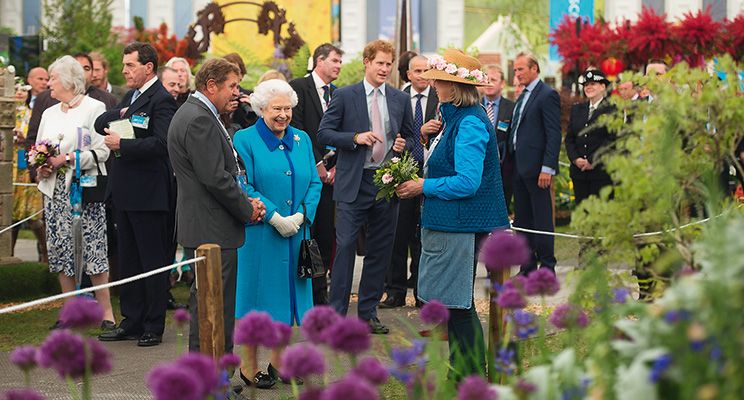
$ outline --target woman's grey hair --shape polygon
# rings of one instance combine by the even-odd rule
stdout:
[[[297,94],[287,82],[279,79],[271,79],[261,83],[254,88],[254,92],[250,96],[251,106],[258,116],[262,118],[262,111],[276,96],[286,96],[290,99],[291,105],[294,109],[298,102]]]
[[[71,91],[76,95],[85,93],[86,87],[86,83],[83,69],[76,59],[68,55],[66,55],[59,58],[49,66],[49,74],[55,73],[58,79],[64,88]]]
[[[188,72],[188,80],[189,90],[191,91],[195,90],[195,81],[194,76],[191,70],[189,62],[185,58],[179,57],[173,57],[167,61],[165,65],[166,67],[170,67],[176,69],[173,64],[180,63],[184,63]]]

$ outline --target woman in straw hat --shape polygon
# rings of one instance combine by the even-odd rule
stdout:
[[[443,57],[435,56],[429,60],[430,69],[421,76],[432,80],[439,96],[443,126],[440,134],[432,140],[424,167],[424,179],[402,183],[397,190],[399,197],[408,198],[421,194],[425,196],[421,219],[422,252],[419,269],[418,298],[425,302],[436,300],[444,304],[449,310],[448,330],[451,362],[457,379],[475,373],[483,374],[485,370],[485,347],[481,325],[474,306],[473,289],[479,242],[495,229],[504,229],[509,227],[502,187],[496,134],[482,106],[476,87],[486,85],[487,79],[478,60],[456,49],[447,49]]]

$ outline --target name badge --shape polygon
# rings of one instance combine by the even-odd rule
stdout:
[[[506,132],[510,124],[504,121],[498,121],[497,126],[497,130],[501,131]]]
[[[137,128],[144,129],[148,129],[149,123],[149,116],[139,115],[132,115],[130,119],[132,126]]]
[[[96,187],[97,183],[96,176],[88,175],[84,175],[80,177],[80,185],[83,187]]]

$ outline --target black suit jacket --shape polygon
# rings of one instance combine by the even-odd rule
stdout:
[[[565,140],[565,146],[571,165],[570,170],[571,176],[580,176],[586,179],[610,179],[602,167],[596,163],[595,156],[599,150],[611,145],[615,141],[615,136],[609,132],[606,126],[597,123],[598,118],[602,115],[614,112],[615,109],[605,97],[600,103],[590,119],[589,116],[589,102],[578,103],[572,106]],[[582,172],[573,162],[579,157],[585,158],[596,167],[592,170]]]
[[[515,104],[514,102],[502,96],[499,102],[498,112],[496,118],[496,123],[494,127],[497,137],[499,151],[501,162],[503,163],[507,157],[507,141],[509,137],[509,132]],[[485,108],[486,102],[485,97],[482,102]],[[499,122],[503,127],[505,128],[499,129]]]
[[[315,85],[312,75],[307,76],[293,80],[289,83],[297,94],[298,98],[297,106],[293,110],[291,125],[296,128],[305,131],[312,141],[314,150],[314,155],[316,163],[322,161],[323,157],[328,151],[324,146],[319,144],[317,138],[317,134],[323,115],[322,106]],[[336,87],[331,85],[331,95]]]
[[[119,110],[128,107],[122,118],[130,119],[135,115],[149,118],[147,129],[134,127],[135,139],[121,139],[119,156],[113,155],[108,188],[117,209],[124,211],[169,211],[169,197],[172,173],[168,158],[167,135],[169,126],[177,107],[176,102],[158,80],[130,105],[134,90],[130,90],[116,107],[100,115],[95,122],[95,129],[100,134],[105,135],[104,129],[110,122],[121,119]]]
[[[424,119],[423,122],[425,123],[432,119],[436,118],[436,113],[439,102],[438,96],[436,91],[433,86],[431,86],[428,95],[426,108],[423,115]],[[411,86],[409,85],[402,90],[410,96]],[[415,133],[415,135],[419,135],[421,133]]]

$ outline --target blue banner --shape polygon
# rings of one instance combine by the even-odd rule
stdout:
[[[590,23],[594,23],[594,0],[550,0],[550,33],[562,22],[567,14],[574,20],[578,17],[582,17],[584,20],[588,20]],[[560,57],[558,54],[556,46],[550,44],[549,53],[549,59],[559,61]]]

